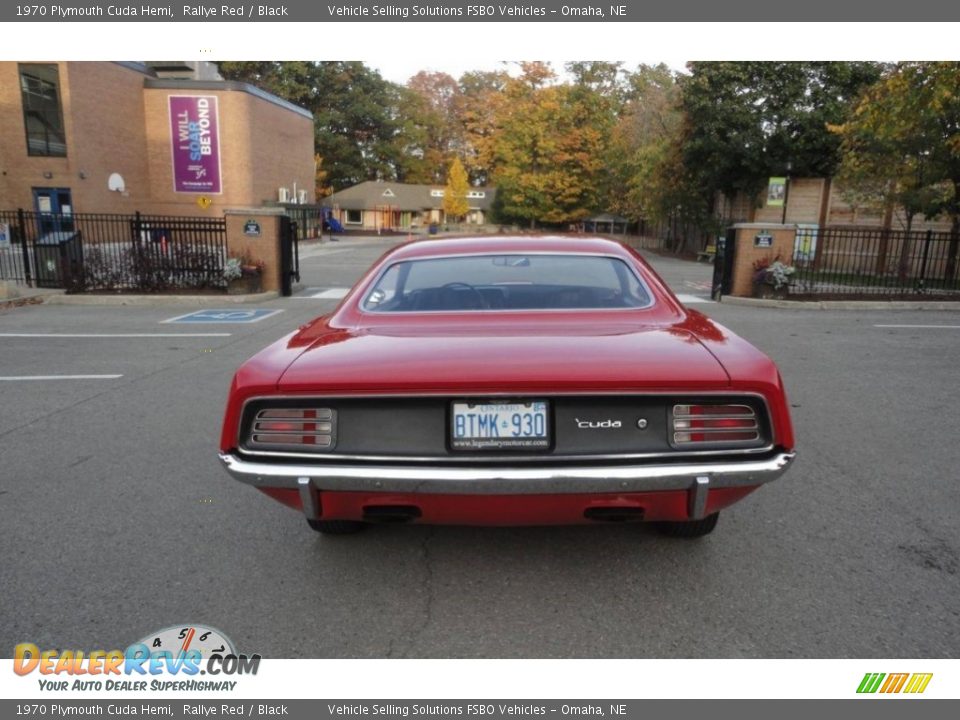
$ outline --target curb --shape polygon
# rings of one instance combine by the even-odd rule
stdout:
[[[722,296],[720,304],[756,307],[801,310],[922,310],[947,311],[960,311],[960,301],[798,301]]]
[[[44,298],[45,304],[91,306],[158,306],[163,305],[212,307],[226,305],[260,303],[276,299],[280,296],[277,290],[247,295],[202,295],[198,296],[186,295],[74,295],[61,294]]]

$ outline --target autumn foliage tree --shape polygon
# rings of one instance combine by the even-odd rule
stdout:
[[[460,87],[455,79],[447,73],[422,71],[411,77],[407,84],[407,88],[423,101],[420,113],[425,134],[423,146],[423,159],[430,179],[424,182],[439,183],[444,181],[446,173],[452,158],[460,154],[463,150],[464,127],[458,115],[460,103]]]
[[[318,203],[325,197],[331,194],[333,191],[332,187],[328,184],[328,173],[323,167],[323,159],[321,155],[315,153],[314,157],[315,167],[315,199]]]
[[[498,201],[503,218],[535,226],[538,222],[556,225],[580,221],[596,211],[599,198],[598,183],[603,170],[605,128],[592,117],[594,110],[586,94],[574,86],[555,83],[556,75],[546,63],[521,63],[522,75],[507,81],[496,119],[496,133],[493,140],[494,181],[498,187]]]
[[[710,211],[692,173],[688,171],[683,162],[684,116],[680,103],[680,88],[675,74],[665,65],[649,66],[641,65],[630,77],[629,97],[614,129],[609,150],[609,167],[619,191],[610,193],[610,208],[624,215],[668,227],[675,249],[682,249],[688,228],[705,229],[710,225]]]
[[[504,102],[503,91],[509,78],[505,71],[471,71],[463,74],[458,82],[460,90],[455,107],[458,121],[463,131],[462,139],[463,145],[462,151],[465,167],[472,185],[488,185],[496,170],[495,142],[497,131],[497,120]]]
[[[469,209],[467,194],[469,187],[467,174],[459,158],[454,158],[449,168],[442,206],[446,217],[459,221],[466,215]]]

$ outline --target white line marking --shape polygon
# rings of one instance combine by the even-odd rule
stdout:
[[[349,288],[332,288],[316,293],[311,297],[318,299],[341,299],[347,295],[349,291]]]
[[[41,381],[64,380],[102,380],[123,378],[121,373],[116,375],[65,375],[43,376],[0,376],[0,381]]]
[[[960,325],[930,325],[908,324],[875,324],[874,327],[881,328],[899,328],[922,329],[960,329]]]
[[[685,304],[712,303],[713,301],[707,298],[690,294],[678,293],[677,297],[679,301]]]
[[[115,333],[93,334],[47,333],[0,333],[0,337],[19,338],[198,338],[221,337],[230,337],[232,333]]]

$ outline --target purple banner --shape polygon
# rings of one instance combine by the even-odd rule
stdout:
[[[169,105],[174,183],[174,192],[216,194],[221,193],[220,155],[218,124],[218,105],[216,96],[169,96]]]

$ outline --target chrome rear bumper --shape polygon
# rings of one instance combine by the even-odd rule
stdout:
[[[756,486],[774,480],[786,471],[795,456],[793,452],[782,452],[766,459],[682,464],[589,466],[554,466],[536,468],[411,466],[366,464],[362,465],[326,464],[305,465],[251,462],[231,453],[221,453],[220,458],[227,472],[239,481],[260,487],[299,489],[312,487],[318,490],[333,491],[500,495],[523,494],[641,492],[735,487]]]

